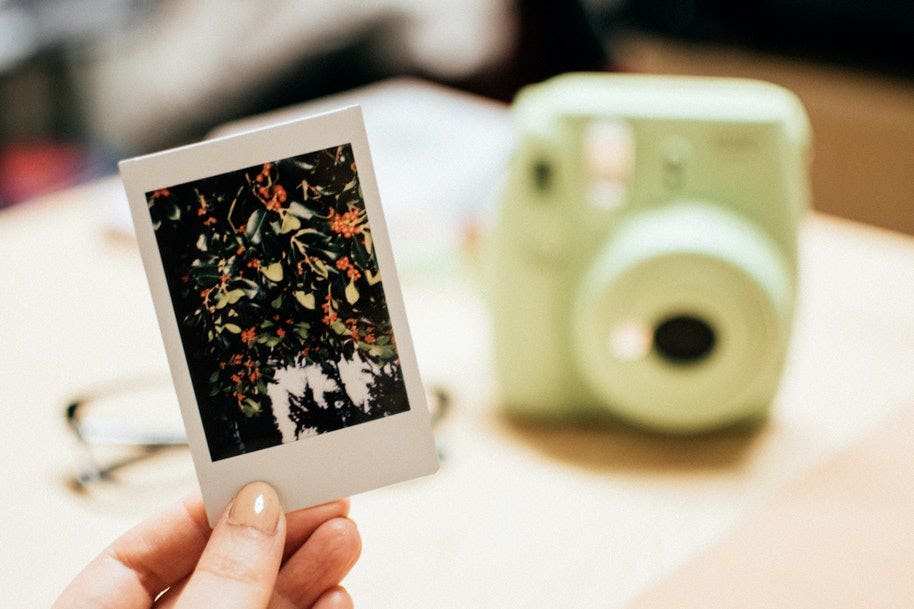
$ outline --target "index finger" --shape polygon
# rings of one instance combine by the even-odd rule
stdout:
[[[193,569],[204,549],[211,533],[199,494],[195,494],[170,507],[162,513],[136,526],[110,545],[78,575],[57,600],[52,609],[148,609],[159,594],[188,575]]]

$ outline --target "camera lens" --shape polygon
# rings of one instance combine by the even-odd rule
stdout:
[[[654,331],[653,344],[659,354],[670,362],[678,364],[689,364],[696,363],[709,355],[715,346],[716,338],[714,330],[706,321],[690,315],[678,315],[669,318],[658,325]]]

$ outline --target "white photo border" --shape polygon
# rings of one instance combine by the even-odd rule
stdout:
[[[426,400],[418,369],[360,108],[352,105],[344,109],[127,160],[119,163],[155,308],[210,525],[214,523],[235,494],[247,481],[262,480],[274,485],[286,509],[291,511],[432,473],[439,468]],[[212,462],[198,405],[145,193],[349,143],[352,147],[401,366],[410,408],[406,411],[330,432]]]

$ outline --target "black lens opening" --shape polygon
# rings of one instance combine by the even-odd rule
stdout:
[[[706,320],[690,315],[675,315],[658,324],[654,332],[653,343],[655,350],[665,359],[676,364],[693,364],[701,361],[711,354],[716,344],[716,337],[714,329]]]

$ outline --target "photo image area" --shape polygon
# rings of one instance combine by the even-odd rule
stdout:
[[[409,403],[351,144],[343,144],[145,193],[211,458],[216,461],[356,425],[409,410]]]

